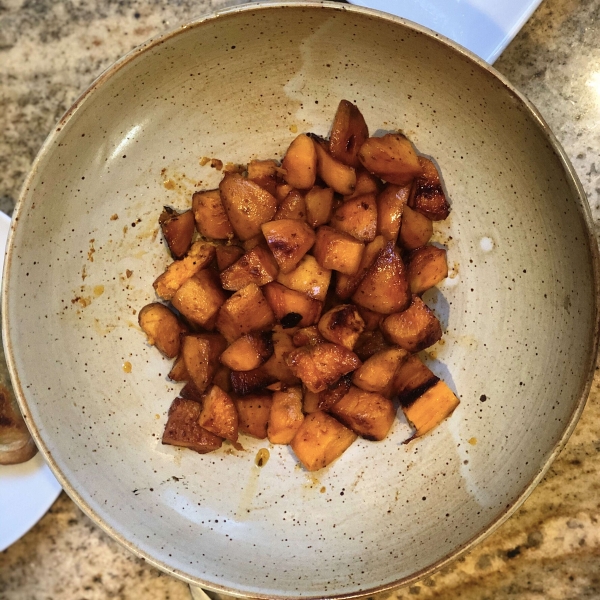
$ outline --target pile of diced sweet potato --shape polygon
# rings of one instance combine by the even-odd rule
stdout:
[[[226,170],[218,189],[194,193],[191,209],[180,213],[166,207],[158,220],[174,260],[153,284],[161,301],[149,304],[139,312],[139,322],[149,341],[174,362],[168,378],[186,383],[170,408],[162,443],[188,447],[202,454],[217,449],[225,439],[237,446],[240,433],[290,446],[307,470],[321,469],[342,454],[358,436],[372,440],[384,440],[393,424],[398,403],[419,437],[447,417],[459,403],[457,397],[416,355],[442,338],[438,319],[422,300],[421,294],[447,277],[446,250],[428,244],[435,221],[447,218],[450,209],[435,164],[417,152],[401,132],[372,138],[359,108],[344,99],[337,109],[329,140],[307,133],[294,138],[280,165],[274,160],[252,160],[244,170]]]

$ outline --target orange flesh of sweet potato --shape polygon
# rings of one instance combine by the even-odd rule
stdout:
[[[190,210],[179,213],[173,209],[165,206],[163,211],[159,218],[159,222],[165,240],[174,259],[180,259],[186,254],[190,247],[195,229],[194,213]]]
[[[316,236],[312,228],[305,222],[295,219],[282,219],[282,220],[267,222],[262,225],[262,231],[267,244],[279,266],[281,272],[288,273],[294,269],[302,258],[314,244]]]
[[[458,399],[446,384],[442,381],[438,381],[420,396],[408,407],[403,409],[406,417],[412,424],[416,430],[415,438],[423,435],[435,427],[453,412],[459,403]]]
[[[417,355],[411,355],[399,366],[394,375],[393,382],[393,393],[397,395],[401,405],[404,408],[409,407],[414,400],[439,381],[439,378],[421,361]]]
[[[207,238],[216,239],[227,239],[233,237],[234,232],[222,202],[219,190],[214,190],[195,192],[192,197],[192,209],[194,216],[196,227],[199,233]]]
[[[249,371],[231,371],[230,376],[232,392],[240,396],[248,396],[246,395],[262,392],[270,385],[277,382],[277,378],[269,372],[264,363],[257,368]]]
[[[322,336],[330,342],[342,345],[350,350],[352,350],[358,338],[364,329],[364,322],[355,305],[345,304],[335,307],[323,315],[319,321],[318,325],[318,329]]]
[[[362,361],[366,360],[374,354],[382,350],[388,349],[389,345],[385,339],[382,332],[378,329],[370,331],[364,331],[359,337],[355,345],[353,350]]]
[[[306,219],[310,226],[315,228],[328,222],[332,211],[334,195],[333,189],[328,187],[313,186],[305,195]]]
[[[356,171],[356,181],[355,188],[352,194],[344,197],[344,201],[347,201],[364,194],[371,193],[378,194],[381,186],[381,181],[363,168]]]
[[[203,397],[202,405],[202,409],[198,419],[199,425],[219,437],[235,442],[238,437],[238,416],[237,411],[233,402],[229,395],[216,385],[212,385]]]
[[[155,345],[162,354],[169,358],[173,358],[178,355],[180,347],[180,336],[187,330],[179,321],[176,315],[165,305],[158,303],[152,303],[143,307],[140,311],[138,317],[138,321],[141,328],[147,336],[147,340],[150,345]]]
[[[411,304],[404,312],[392,314],[384,320],[381,327],[384,334],[389,341],[408,351],[416,353],[432,345],[441,339],[442,333],[440,322],[419,296],[414,295]]]
[[[393,184],[387,184],[377,197],[377,234],[382,236],[387,240],[396,241],[400,231],[403,213],[411,193],[412,185],[400,186]]]
[[[191,381],[200,393],[204,392],[208,388],[219,365],[218,359],[227,346],[226,341],[221,335],[213,333],[204,333],[206,334],[186,335],[182,337],[181,353],[188,373]]]
[[[167,376],[171,381],[175,381],[180,382],[189,380],[189,375],[185,366],[185,363],[182,355],[180,354],[176,359],[173,364],[171,369]]]
[[[272,403],[272,399],[269,393],[256,394],[234,399],[238,414],[238,431],[252,436],[259,439],[265,439],[267,436],[267,429]]]
[[[329,148],[331,155],[337,160],[351,167],[357,167],[361,164],[358,158],[358,151],[364,142],[369,136],[368,128],[363,116],[357,106],[345,100],[341,100],[338,106],[334,119],[330,135]]]
[[[305,134],[301,134],[294,139],[288,148],[282,162],[282,168],[285,172],[284,178],[287,183],[294,188],[302,190],[309,189],[314,185],[317,173],[317,159],[316,150],[310,137]]]
[[[293,219],[306,221],[307,217],[307,211],[305,197],[298,190],[292,189],[280,204],[278,209],[272,220]]]
[[[300,260],[295,269],[287,273],[279,273],[277,276],[277,282],[293,290],[303,293],[316,300],[323,302],[326,298],[331,278],[331,270],[321,267],[315,258],[311,255],[307,254]]]
[[[331,220],[331,225],[338,230],[346,233],[363,242],[372,242],[376,235],[378,218],[378,209],[374,193],[367,193],[347,201],[337,208]]]
[[[303,293],[288,288],[276,282],[272,282],[263,287],[264,295],[272,310],[276,319],[285,324],[285,320],[287,316],[292,314],[301,316],[296,319],[295,325],[302,327],[306,327],[318,322],[322,309],[323,303],[310,297]]]
[[[220,357],[221,363],[233,370],[238,371],[248,371],[257,368],[273,354],[273,349],[272,332],[264,332],[247,333],[230,344]]]
[[[342,377],[336,382],[323,391],[318,394],[317,408],[320,410],[329,410],[334,405],[346,394],[347,394],[351,387],[351,378],[350,373]]]
[[[351,236],[327,226],[320,226],[317,232],[313,250],[313,254],[319,264],[325,269],[334,270],[350,275],[355,275],[359,270],[364,250],[364,244]]]
[[[394,376],[398,368],[408,358],[408,352],[400,348],[388,348],[379,351],[370,356],[354,373],[352,377],[352,383],[356,386],[366,391],[377,392],[389,398],[393,393],[393,388]]]
[[[290,445],[298,459],[307,470],[316,471],[326,466],[342,455],[345,451],[356,439],[356,434],[344,426],[334,418],[321,411],[317,411],[306,416]]]
[[[317,326],[313,326],[305,327],[297,330],[294,334],[292,338],[293,345],[296,347],[305,346],[303,345],[321,343],[326,341],[319,331]]]
[[[288,444],[292,441],[304,418],[302,410],[302,389],[299,387],[291,387],[283,391],[277,391],[273,394],[272,403],[268,426],[268,437],[270,442],[274,444]]]
[[[251,283],[261,286],[274,280],[278,274],[278,267],[271,253],[266,249],[259,245],[257,245],[242,256],[233,264],[220,273],[220,278],[223,289],[231,291],[237,291]]]
[[[356,180],[356,173],[354,168],[343,163],[333,158],[327,149],[328,144],[320,138],[313,136],[313,141],[317,156],[317,173],[327,186],[331,188],[336,192],[342,195],[348,195],[352,194],[355,188]]]
[[[438,171],[433,162],[425,157],[421,156],[418,158],[422,168],[422,174],[415,180],[415,192],[410,201],[410,207],[434,221],[438,221],[446,219],[450,212],[450,207],[442,187]]]
[[[429,240],[433,233],[433,223],[430,219],[418,212],[413,210],[409,206],[405,206],[403,211],[399,237],[399,242],[402,247],[408,250],[413,250],[425,245]]]
[[[162,444],[189,448],[201,454],[208,453],[221,447],[222,439],[208,431],[199,425],[198,420],[202,408],[198,402],[181,398],[176,398],[171,405],[166,426],[162,438]]]
[[[407,273],[411,292],[419,295],[438,284],[448,276],[448,267],[446,253],[446,249],[441,249],[431,245],[427,245],[413,251],[409,256],[407,263]]]
[[[291,336],[285,332],[275,330],[272,334],[273,354],[264,365],[264,370],[269,376],[285,385],[297,385],[300,381],[292,372],[288,366],[285,359],[288,353],[295,349]]]
[[[277,177],[279,169],[275,160],[269,159],[265,160],[252,160],[247,166],[247,172],[248,178],[256,183],[271,194],[275,196],[278,183]]]
[[[220,245],[216,247],[216,258],[218,270],[223,271],[233,264],[245,253],[243,247],[232,245],[230,246]]]
[[[358,435],[367,439],[380,441],[386,437],[395,419],[395,410],[392,402],[379,393],[365,391],[351,385],[350,390],[336,403],[329,410],[334,416]]]

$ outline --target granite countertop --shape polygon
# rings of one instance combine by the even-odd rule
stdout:
[[[64,111],[103,69],[131,48],[151,37],[197,15],[239,2],[219,0],[0,0],[0,209],[10,214],[27,171],[44,139]],[[600,482],[600,376],[596,377],[586,409],[570,441],[533,494],[510,520],[468,554],[428,578],[385,598],[526,599],[600,598]],[[567,152],[585,188],[597,225],[600,221],[600,0],[545,0],[495,65],[539,108]],[[189,600],[187,585],[158,571],[128,553],[94,525],[63,492],[50,510],[28,534],[0,555],[0,599],[18,600],[131,598]]]

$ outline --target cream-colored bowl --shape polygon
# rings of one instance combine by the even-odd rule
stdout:
[[[569,163],[540,116],[501,76],[472,56],[423,29],[384,14],[338,4],[252,4],[203,19],[139,47],[100,77],[55,127],[35,163],[16,209],[3,291],[5,342],[16,389],[38,444],[65,489],[90,517],[132,551],[169,573],[208,588],[264,598],[353,597],[414,580],[456,556],[500,524],[530,492],[570,434],[587,396],[597,348],[598,257],[586,201]],[[287,446],[269,447],[271,458],[261,470],[254,464],[256,452],[269,443],[244,439],[245,451],[223,450],[204,456],[160,444],[166,413],[179,388],[165,378],[170,367],[137,327],[137,310],[155,298],[151,283],[170,260],[157,234],[157,219],[163,205],[189,206],[192,190],[216,185],[221,173],[198,163],[203,155],[239,164],[256,157],[281,157],[297,130],[327,135],[337,103],[343,98],[358,103],[372,131],[403,129],[421,152],[438,160],[453,207],[449,220],[438,227],[437,240],[447,246],[452,275],[427,299],[443,322],[445,343],[436,347],[432,367],[460,396],[461,404],[452,417],[424,438],[403,445],[407,430],[399,421],[384,442],[359,441],[329,467],[312,475],[302,470]]]

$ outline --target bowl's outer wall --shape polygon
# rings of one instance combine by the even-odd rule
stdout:
[[[16,213],[5,295],[7,342],[22,404],[45,454],[72,495],[117,538],[167,571],[210,587],[269,597],[349,595],[402,582],[446,559],[500,519],[537,478],[582,404],[595,345],[594,255],[579,194],[539,122],[509,89],[481,66],[421,32],[353,9],[290,7],[236,11],[183,30],[135,54],[107,76],[57,128],[31,174]],[[358,441],[332,466],[311,476],[302,470],[287,447],[270,447],[271,458],[263,469],[254,466],[255,452],[268,443],[244,438],[245,452],[222,450],[205,456],[160,445],[167,409],[179,388],[165,378],[170,366],[146,341],[137,324],[137,310],[155,298],[151,282],[170,261],[158,234],[157,219],[163,205],[188,208],[192,190],[216,186],[221,174],[198,162],[203,155],[241,164],[251,158],[282,157],[296,130],[327,135],[337,104],[342,97],[357,103],[372,131],[404,129],[420,151],[438,161],[453,207],[449,220],[437,227],[436,240],[448,247],[451,277],[426,298],[443,322],[445,337],[429,358],[433,369],[459,394],[462,403],[453,416],[430,435],[404,446],[409,429],[400,421],[383,443]]]

